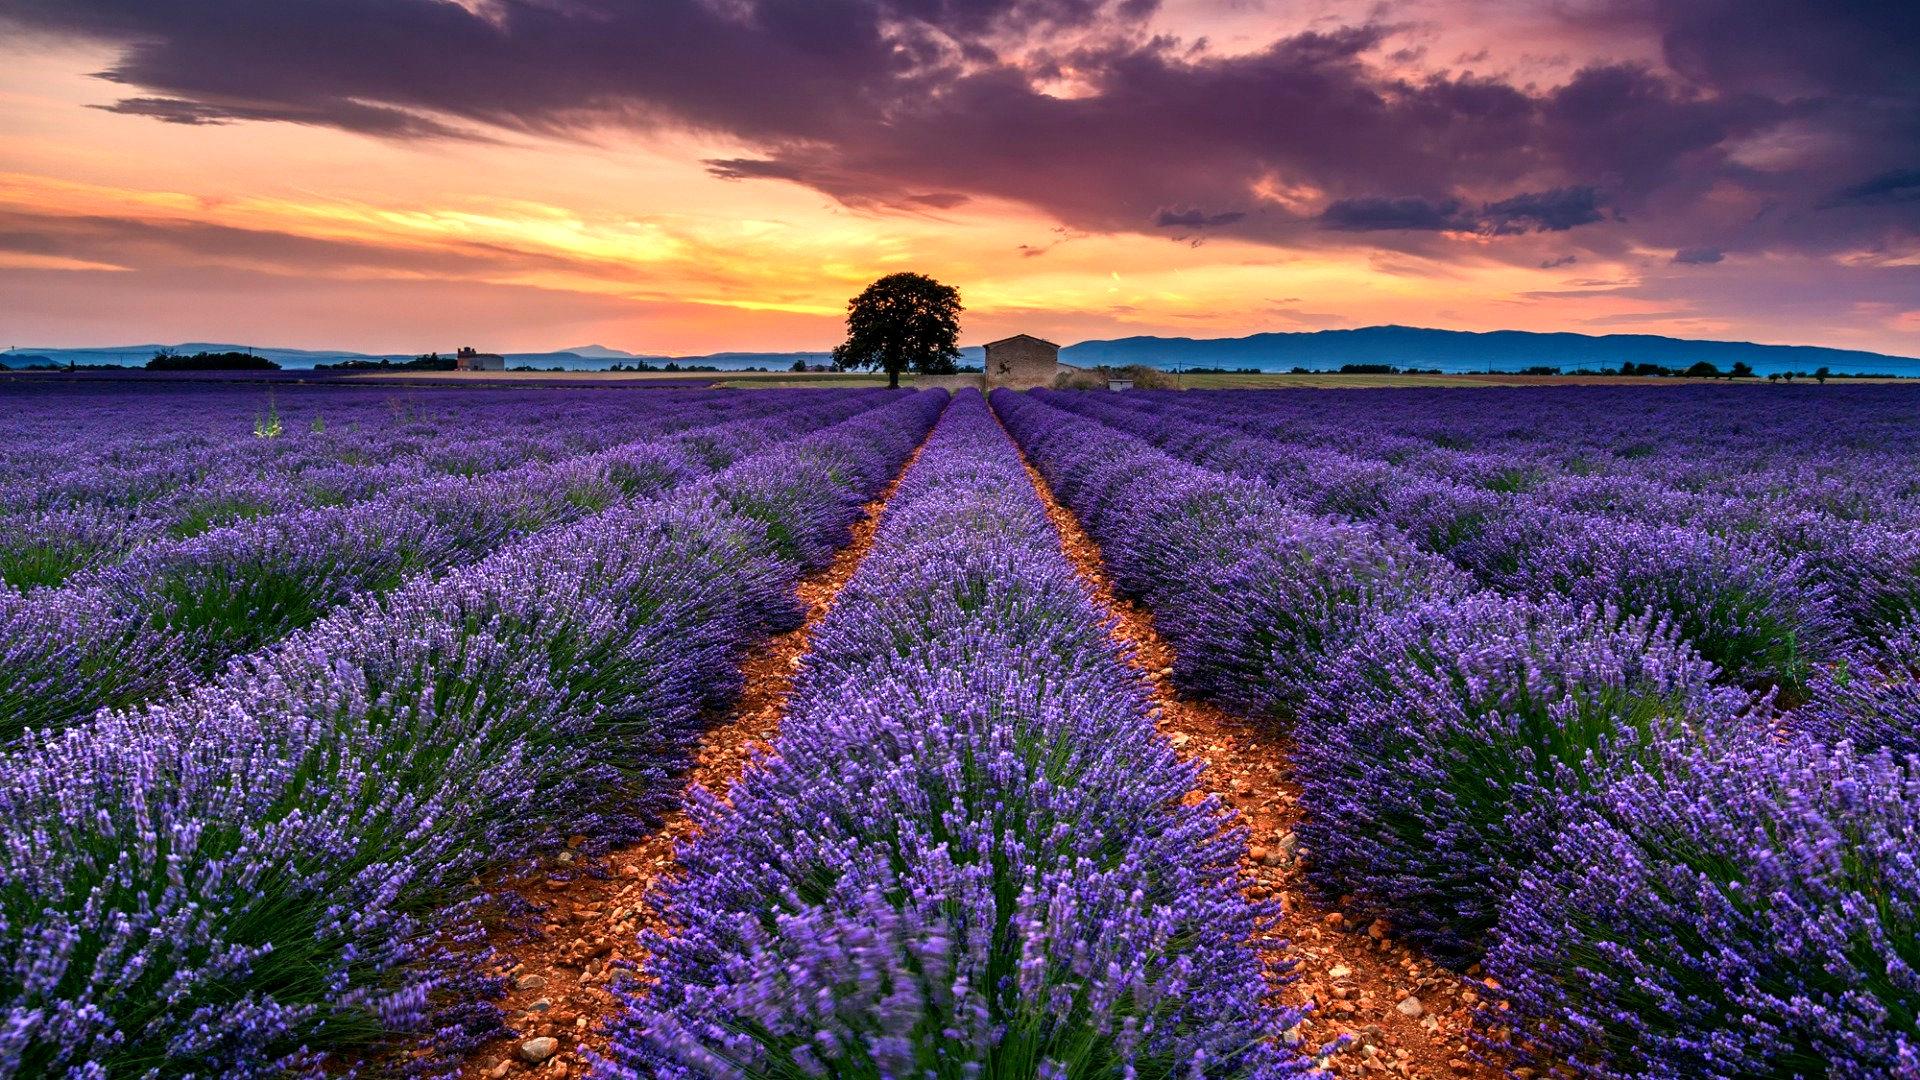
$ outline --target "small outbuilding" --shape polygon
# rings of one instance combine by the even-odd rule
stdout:
[[[1134,385],[1132,379],[1118,378],[1110,378],[1107,382],[1107,389],[1110,391],[1129,391],[1133,389]]]
[[[504,371],[506,367],[504,358],[501,354],[481,353],[470,347],[460,347],[457,351],[455,359],[455,371]]]
[[[1059,358],[1060,345],[1023,333],[985,344],[985,380],[988,387],[1006,387],[1014,389],[1026,389],[1052,386],[1062,367]]]

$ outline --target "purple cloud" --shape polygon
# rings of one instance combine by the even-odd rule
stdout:
[[[1233,224],[1244,219],[1247,215],[1241,211],[1231,211],[1209,214],[1201,210],[1192,208],[1180,210],[1162,209],[1155,216],[1155,225],[1165,228],[1202,229],[1220,227]]]
[[[1672,257],[1671,262],[1678,265],[1712,265],[1722,262],[1725,256],[1722,251],[1709,247],[1689,247],[1678,250]]]
[[[1450,230],[1462,228],[1466,223],[1461,217],[1461,204],[1457,198],[1434,201],[1418,197],[1393,198],[1369,196],[1334,201],[1321,213],[1320,222],[1323,228],[1355,232],[1397,230]]]
[[[1593,186],[1558,188],[1543,192],[1522,194],[1488,204],[1481,211],[1481,230],[1497,235],[1507,235],[1536,231],[1563,231],[1602,220],[1599,193]]]

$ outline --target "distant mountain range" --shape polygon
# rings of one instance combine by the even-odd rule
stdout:
[[[1141,364],[1285,370],[1295,366],[1316,370],[1336,370],[1344,364],[1381,364],[1455,372],[1513,371],[1532,366],[1554,366],[1564,370],[1616,368],[1627,362],[1683,368],[1704,360],[1726,371],[1739,361],[1751,365],[1759,375],[1790,371],[1813,371],[1823,366],[1845,374],[1876,373],[1920,375],[1920,358],[1824,347],[1767,345],[1748,342],[1697,340],[1638,334],[1595,335],[1517,331],[1469,332],[1380,325],[1361,329],[1259,334],[1236,338],[1203,339],[1142,336],[1082,343],[1062,348],[1064,362],[1083,366]]]
[[[1596,335],[1515,331],[1471,332],[1380,325],[1361,329],[1268,333],[1213,339],[1143,336],[1081,342],[1063,347],[1062,361],[1082,366],[1142,364],[1164,368],[1187,367],[1335,370],[1346,364],[1381,364],[1449,372],[1511,371],[1546,365],[1568,371],[1615,368],[1626,362],[1684,368],[1702,360],[1726,370],[1743,361],[1761,375],[1829,367],[1834,373],[1920,376],[1920,358],[1844,349],[1685,339],[1643,334]],[[584,345],[561,350],[504,354],[510,366],[596,370],[640,360],[659,365],[671,360],[734,370],[756,367],[783,370],[798,360],[823,364],[831,354],[824,351],[723,352],[694,356],[639,354],[600,345]],[[0,355],[0,361],[17,366],[40,359],[57,363],[142,365],[163,345],[145,344],[97,348],[22,348]],[[165,346],[178,353],[248,350],[293,369],[352,359],[408,359],[413,354],[385,354],[190,342]],[[962,363],[979,364],[983,357],[979,345],[963,348]]]

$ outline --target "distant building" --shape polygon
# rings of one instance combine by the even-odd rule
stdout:
[[[504,357],[498,354],[481,353],[470,347],[460,347],[457,351],[455,361],[455,371],[504,371],[506,367]]]
[[[1021,389],[1052,386],[1058,375],[1068,369],[1059,362],[1059,345],[1024,333],[987,343],[985,347],[985,381],[988,386]]]
[[[1132,379],[1120,378],[1110,378],[1107,382],[1107,389],[1110,391],[1128,391],[1133,389],[1134,385]]]

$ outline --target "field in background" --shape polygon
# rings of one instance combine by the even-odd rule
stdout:
[[[240,384],[361,386],[608,387],[646,387],[700,389],[872,388],[886,385],[884,374],[868,372],[778,372],[554,371],[429,372],[415,371],[321,372],[294,370],[267,372],[201,372],[173,374],[127,369],[119,372],[0,371],[0,383],[73,381],[130,385],[169,382]],[[1302,388],[1342,389],[1591,385],[1622,388],[1727,385],[1781,386],[1762,379],[1727,380],[1678,377],[1631,377],[1584,374],[1551,376],[1493,373],[1457,374],[1260,373],[1168,373],[1180,389],[1213,390],[1252,390]],[[1896,384],[1912,380],[1873,378],[1834,378],[1832,385]],[[903,387],[918,387],[926,382],[909,373],[900,379]],[[934,383],[951,387],[953,376]]]
[[[1636,386],[1672,386],[1726,383],[1730,380],[1675,377],[1631,377],[1575,374],[1554,376],[1510,374],[1369,374],[1264,372],[1187,374],[1175,376],[1180,389],[1234,389],[1440,387],[1539,386],[1561,385]],[[436,373],[382,372],[349,376],[357,380],[418,382],[591,383],[663,383],[747,389],[885,386],[885,376],[877,373],[713,372],[507,372]],[[1833,381],[1838,384],[1898,382],[1902,380],[1853,378]],[[1762,379],[1733,380],[1732,385],[1773,385]],[[902,386],[913,387],[919,380],[911,374],[902,377]]]

